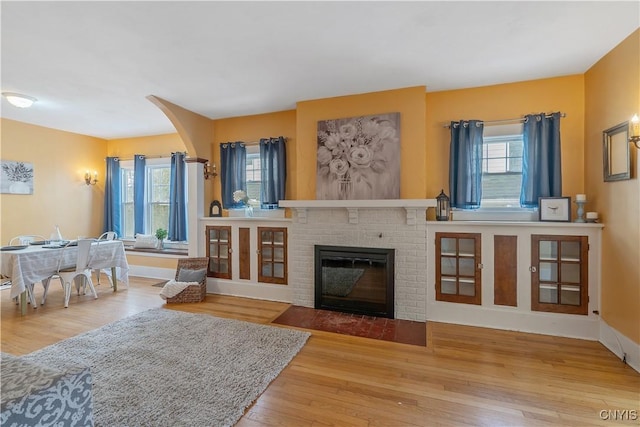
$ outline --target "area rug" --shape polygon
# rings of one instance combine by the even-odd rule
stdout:
[[[162,287],[160,288],[165,287],[163,286],[167,283],[166,279],[165,281],[159,282],[152,285],[154,287]]]
[[[74,365],[89,365],[93,376],[94,416],[96,426],[233,426],[252,403],[280,373],[304,345],[310,334],[306,332],[215,317],[203,314],[194,314],[159,308],[146,311],[23,356],[26,359],[49,366],[62,368]]]
[[[328,267],[322,267],[322,278],[323,294],[334,296],[344,297],[350,294],[357,282],[364,273],[364,269],[358,268]]]

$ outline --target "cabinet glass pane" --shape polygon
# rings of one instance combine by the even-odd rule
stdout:
[[[455,278],[447,278],[443,277],[441,280],[441,293],[444,294],[456,294],[457,292],[456,286],[456,282]]]
[[[460,295],[471,296],[475,296],[475,283],[472,282],[460,281],[459,286],[459,291]]]
[[[221,229],[220,232],[220,240],[223,241],[229,241],[229,233],[227,229]]]
[[[441,260],[441,275],[456,275],[457,273],[456,262],[456,258],[448,257],[442,257]]]
[[[272,271],[272,264],[270,263],[263,263],[262,266],[262,276],[271,277],[273,276]]]
[[[557,282],[558,280],[557,263],[540,262],[539,269],[539,275],[540,281],[546,281]]]
[[[541,285],[539,289],[539,303],[551,303],[556,304],[558,303],[557,296],[557,285]]]
[[[441,254],[445,254],[454,255],[457,253],[456,244],[456,239],[454,238],[442,238],[441,241]]]
[[[284,278],[284,264],[280,263],[274,263],[273,268],[273,276],[279,278]]]
[[[463,238],[459,239],[459,254],[461,255],[474,256],[475,254],[475,239],[470,239]]]
[[[272,260],[273,258],[273,250],[271,247],[267,246],[263,246],[261,251],[262,257],[265,261]]]
[[[221,273],[228,273],[229,271],[229,269],[228,260],[224,259],[220,259],[219,262],[219,267],[218,272]]]
[[[210,256],[213,257],[218,257],[218,244],[216,243],[214,243],[210,245]]]
[[[572,285],[563,285],[561,288],[561,304],[574,305],[579,306],[581,302],[580,287]]]
[[[280,231],[275,231],[277,232],[273,232],[273,239],[274,243],[279,244],[283,244],[284,242],[284,232]]]
[[[284,262],[284,248],[274,248],[274,261],[280,262]]]
[[[563,260],[580,261],[580,242],[561,242],[561,259]]]
[[[540,259],[557,259],[558,247],[558,243],[555,241],[539,241],[539,255]]]
[[[219,237],[218,230],[216,229],[210,229],[209,231],[210,235],[210,239],[213,240],[218,240],[218,235]]]
[[[271,231],[262,231],[261,236],[261,242],[266,243],[271,243],[273,240]]]
[[[561,281],[565,283],[581,283],[580,276],[580,265],[571,263],[561,263]]]
[[[219,264],[217,259],[210,259],[209,266],[209,270],[213,272],[218,272],[219,270]]]
[[[475,273],[475,262],[473,258],[466,259],[464,258],[460,258],[459,261],[459,274],[463,276],[473,276]]]
[[[220,258],[227,258],[228,256],[228,245],[226,244],[221,244],[219,245],[219,249],[220,253],[219,254]]]

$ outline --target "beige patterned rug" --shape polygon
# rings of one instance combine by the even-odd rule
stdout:
[[[310,335],[306,332],[160,308],[149,310],[28,354],[23,358],[49,366],[61,367],[76,365],[89,365],[93,376],[94,416],[96,426],[232,426],[302,348]]]

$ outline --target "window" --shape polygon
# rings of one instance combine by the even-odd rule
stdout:
[[[168,229],[169,215],[170,180],[170,159],[147,159],[145,170],[145,187],[144,228],[144,234],[154,234],[158,228]],[[133,161],[122,161],[120,165],[121,169],[121,185],[122,203],[121,212],[122,232],[124,238],[134,238],[134,176]]]
[[[482,186],[482,195],[481,208],[492,208],[496,207],[505,208],[519,208],[519,203],[522,180],[522,161],[523,147],[522,124],[516,125],[506,125],[486,127],[483,135]]]
[[[260,149],[259,145],[246,146],[246,169],[247,195],[251,200],[250,204],[255,208],[260,208],[261,192],[261,187],[262,183],[261,178],[261,170]]]

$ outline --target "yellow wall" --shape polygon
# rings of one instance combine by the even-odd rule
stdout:
[[[583,149],[584,135],[584,75],[569,76],[459,90],[426,93],[426,126],[427,168],[428,172],[427,193],[430,198],[437,196],[441,189],[448,189],[448,171],[450,131],[442,126],[453,121],[475,119],[487,121],[517,118],[532,113],[560,111],[567,114],[561,121],[561,128],[563,194],[574,198],[576,193],[584,193],[584,153]]]
[[[297,107],[297,176],[295,193],[298,199],[316,199],[316,162],[317,140],[317,121],[398,112],[400,113],[401,179],[400,198],[411,199],[427,199],[425,160],[426,156],[424,127],[425,113],[425,86],[419,86],[408,88],[298,102]]]
[[[101,234],[103,226],[103,207],[105,164],[104,160],[107,150],[107,141],[96,138],[42,127],[6,119],[1,119],[0,131],[2,143],[1,150],[1,159],[7,161],[22,161],[32,163],[34,170],[34,194],[27,195],[0,194],[0,242],[5,245],[13,237],[20,234],[39,234],[48,239],[57,223],[64,237],[73,239],[79,236],[97,236]],[[98,171],[98,185],[86,186],[84,179],[85,170]]]
[[[155,156],[170,157],[172,152],[181,151],[185,151],[185,146],[177,133],[175,134],[170,134],[109,140],[107,144],[107,154],[111,157],[120,157],[124,159],[132,159],[135,154],[143,154],[147,156]]]
[[[214,133],[214,142],[211,146],[210,158],[218,167],[219,173],[220,159],[220,143],[241,141],[246,142],[256,142],[263,138],[283,136],[286,138],[287,172],[286,199],[297,199],[294,185],[297,180],[298,170],[296,156],[297,139],[296,134],[296,110],[289,110],[279,112],[215,120],[213,121]],[[207,187],[212,189],[212,199],[205,199],[206,208],[214,198],[221,201],[221,191],[220,176],[209,180]]]
[[[585,75],[586,100],[585,121],[586,184],[588,201],[587,208],[598,212],[604,223],[602,267],[602,318],[610,325],[635,342],[640,344],[640,159],[639,150],[630,144],[632,162],[632,179],[624,181],[603,182],[603,148],[602,131],[630,119],[633,114],[640,114],[640,30],[637,30],[593,66]]]

